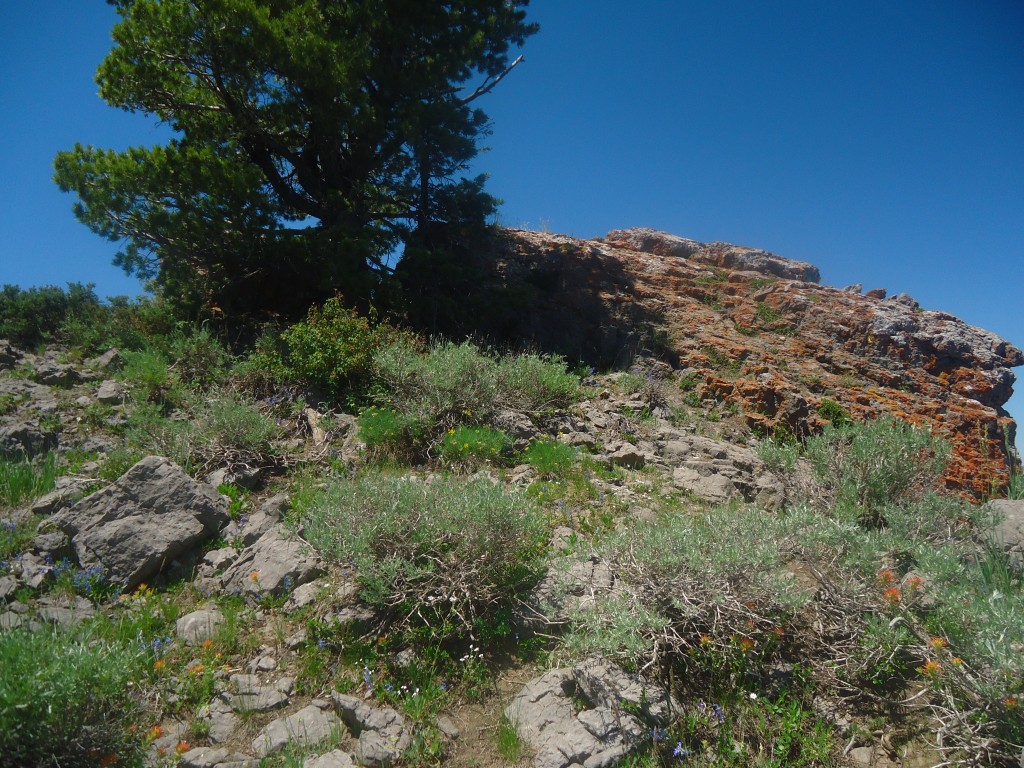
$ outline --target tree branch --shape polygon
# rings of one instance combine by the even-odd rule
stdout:
[[[519,64],[525,59],[521,54],[503,71],[496,77],[492,80],[486,81],[467,97],[456,100],[460,106],[465,106],[481,96],[487,94]]]

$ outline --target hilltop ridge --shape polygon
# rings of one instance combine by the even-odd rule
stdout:
[[[806,435],[819,431],[828,421],[821,412],[834,402],[859,421],[889,413],[918,425],[926,425],[951,442],[955,449],[946,478],[947,485],[980,497],[1007,485],[1010,461],[1005,447],[1013,444],[1016,424],[1003,407],[1012,394],[1015,377],[1011,369],[1024,364],[1022,350],[991,332],[967,324],[947,312],[924,309],[906,293],[888,297],[884,289],[838,288],[822,285],[817,267],[762,250],[716,242],[702,243],[655,230],[638,228],[611,231],[607,236],[590,240],[510,229],[489,280],[476,289],[481,294],[500,292],[504,306],[476,330],[493,337],[530,340],[541,347],[602,366],[622,365],[638,354],[655,354],[668,360],[692,381],[698,398],[741,408],[748,426],[761,434]]]

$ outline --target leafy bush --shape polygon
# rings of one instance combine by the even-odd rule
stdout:
[[[108,298],[107,303],[89,307],[90,311],[73,313],[67,317],[60,329],[59,336],[68,345],[79,350],[86,356],[102,352],[109,348],[114,347],[122,351],[135,351],[152,347],[164,349],[167,341],[175,330],[177,320],[170,306],[162,300],[142,297],[136,299],[120,296]]]
[[[262,413],[256,404],[235,393],[227,392],[214,397],[204,404],[197,415],[198,427],[208,443],[220,450],[230,450],[253,455],[273,453],[271,442],[280,436],[281,431],[275,421]]]
[[[771,471],[790,473],[795,467],[800,454],[799,446],[791,442],[781,442],[769,438],[761,441],[757,446],[758,456]]]
[[[578,379],[567,371],[562,359],[531,355],[494,358],[469,343],[436,342],[423,354],[406,340],[380,349],[374,356],[374,390],[378,404],[401,416],[402,426],[417,442],[408,446],[407,453],[416,454],[443,441],[450,430],[463,426],[487,426],[499,410],[508,409],[535,412],[570,403],[579,393]]]
[[[496,373],[503,406],[524,411],[536,412],[554,408],[566,407],[580,398],[581,394],[579,377],[568,371],[564,359],[558,356],[529,354],[500,357]]]
[[[55,338],[68,318],[79,316],[89,317],[99,311],[100,303],[93,290],[94,286],[71,283],[66,290],[53,286],[23,289],[13,285],[4,285],[0,292],[0,338],[6,338],[17,346],[32,349]]]
[[[229,355],[224,346],[206,326],[185,330],[179,328],[169,338],[169,355],[178,378],[194,387],[204,388],[220,379],[228,363]]]
[[[361,579],[361,597],[401,625],[420,626],[438,639],[473,630],[474,624],[495,614],[536,582],[542,569],[547,531],[540,511],[524,496],[506,491],[486,479],[434,478],[430,481],[370,474],[356,478],[335,480],[326,490],[303,503],[300,514],[307,538],[327,559],[354,566]]]
[[[170,362],[165,354],[153,348],[125,353],[120,377],[128,386],[136,401],[157,404],[168,404],[178,399],[176,395],[181,386],[179,379],[170,367]]]
[[[834,427],[840,427],[848,425],[852,422],[849,412],[838,403],[831,399],[825,398],[819,407],[818,414],[823,418],[830,422]]]
[[[616,656],[633,665],[658,657],[670,664],[691,656],[691,651],[705,643],[723,663],[768,653],[775,632],[803,599],[790,591],[780,572],[786,549],[784,540],[766,535],[766,522],[744,510],[723,508],[700,517],[688,512],[674,512],[655,522],[641,524],[605,539],[598,553],[610,563],[622,586],[571,618],[571,627],[565,641],[570,653],[584,655],[594,652]],[[736,646],[739,638],[753,642],[749,648]]]
[[[473,427],[462,426],[449,430],[438,446],[439,459],[452,466],[471,468],[483,463],[498,461],[510,449],[511,441],[503,432],[486,427]]]
[[[31,632],[15,630],[0,634],[0,712],[0,765],[12,768],[24,766],[61,766],[65,768],[92,768],[97,765],[140,766],[144,755],[138,736],[130,734],[129,728],[137,719],[139,708],[131,696],[133,681],[140,676],[143,656],[137,647],[109,643],[93,638],[46,630]]]
[[[327,300],[321,308],[315,306],[310,309],[306,320],[290,327],[281,335],[286,346],[285,363],[291,374],[320,388],[331,397],[338,399],[347,394],[360,397],[368,384],[374,352],[397,339],[399,332],[387,323],[375,324],[352,309],[345,308],[338,297]]]
[[[891,417],[886,417],[869,422],[827,427],[823,433],[808,440],[805,454],[811,462],[820,481],[835,494],[837,513],[854,515],[864,523],[874,525],[882,523],[878,516],[884,506],[920,496],[924,490],[933,486],[945,468],[949,447],[929,432]]]

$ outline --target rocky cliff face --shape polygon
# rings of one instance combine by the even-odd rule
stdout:
[[[1022,351],[993,333],[968,325],[946,312],[923,309],[907,294],[887,298],[883,290],[838,289],[821,285],[816,267],[759,250],[720,243],[702,243],[647,229],[611,231],[605,238],[588,240],[511,230],[497,267],[496,284],[481,288],[500,291],[503,307],[482,331],[498,337],[526,337],[542,346],[594,364],[624,364],[642,352],[668,358],[701,398],[740,408],[748,425],[759,432],[809,434],[828,423],[820,408],[831,399],[859,420],[888,413],[935,430],[955,447],[946,482],[953,487],[981,497],[1008,482],[1007,444],[1012,444],[1015,424],[1002,407],[1010,397],[1015,376],[1010,369],[1024,364]]]

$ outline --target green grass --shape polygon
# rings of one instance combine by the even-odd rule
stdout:
[[[0,507],[16,507],[53,490],[57,475],[57,462],[55,454],[51,453],[34,459],[7,457],[0,457]]]
[[[133,698],[131,683],[141,676],[143,653],[135,646],[98,640],[89,636],[47,631],[27,632],[16,630],[0,635],[0,745],[0,765],[7,767],[45,765],[91,768],[114,756],[119,766],[138,766],[142,764],[143,751],[138,736],[129,733],[129,727],[137,721],[139,709]]]
[[[519,762],[524,752],[524,745],[515,723],[503,716],[499,722],[495,735],[496,747],[499,755],[508,763],[515,764]]]
[[[566,475],[577,462],[579,458],[579,450],[573,446],[551,439],[540,439],[532,442],[522,453],[521,460],[537,469],[540,474],[554,477]]]

